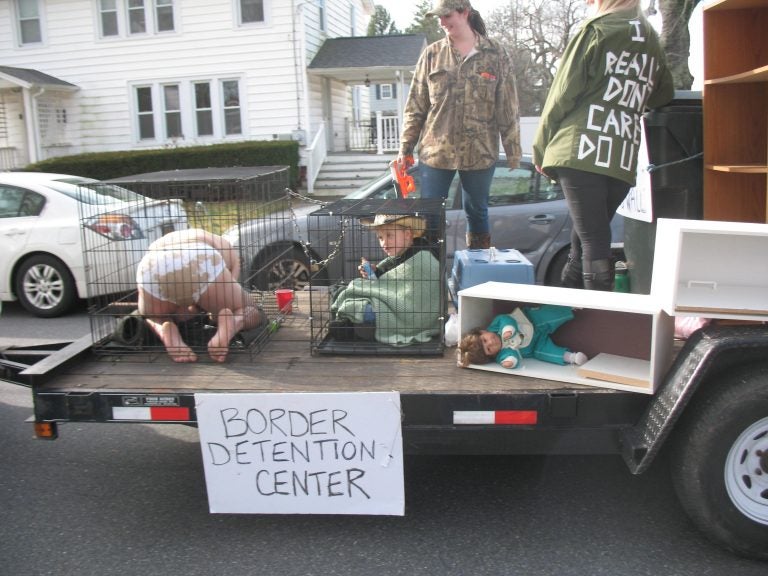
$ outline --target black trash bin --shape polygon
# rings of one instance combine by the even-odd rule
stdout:
[[[656,233],[656,219],[661,218],[677,218],[701,220],[703,213],[703,146],[701,92],[677,91],[672,102],[665,106],[645,113],[644,120],[649,161],[651,165],[651,190],[653,219],[651,223],[626,217],[624,223],[624,250],[626,258],[631,292],[641,294],[650,294]]]

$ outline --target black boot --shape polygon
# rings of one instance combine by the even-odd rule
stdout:
[[[561,287],[581,289],[584,288],[583,276],[581,260],[579,259],[575,259],[569,254],[567,261],[561,273]]]
[[[614,277],[610,259],[599,259],[601,260],[583,261],[583,273],[584,287],[589,290],[613,291],[613,281]]]

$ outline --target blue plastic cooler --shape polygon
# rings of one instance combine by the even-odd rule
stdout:
[[[535,284],[534,268],[530,261],[517,250],[513,249],[506,249],[493,248],[489,249],[474,249],[455,251],[451,278],[449,282],[449,290],[454,306],[458,307],[457,291],[490,281],[524,284]]]

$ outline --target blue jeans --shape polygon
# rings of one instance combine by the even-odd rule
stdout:
[[[495,169],[495,164],[486,169],[478,170],[458,170],[462,188],[462,204],[467,217],[467,228],[468,232],[479,234],[489,232],[488,207],[488,197]],[[423,163],[419,163],[420,175],[421,198],[440,198],[444,199],[448,198],[449,189],[457,170],[433,168]]]

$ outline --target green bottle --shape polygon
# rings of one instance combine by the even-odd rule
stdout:
[[[627,293],[630,291],[629,286],[629,279],[627,266],[624,261],[617,261],[615,264],[614,287],[614,292],[620,292]]]

